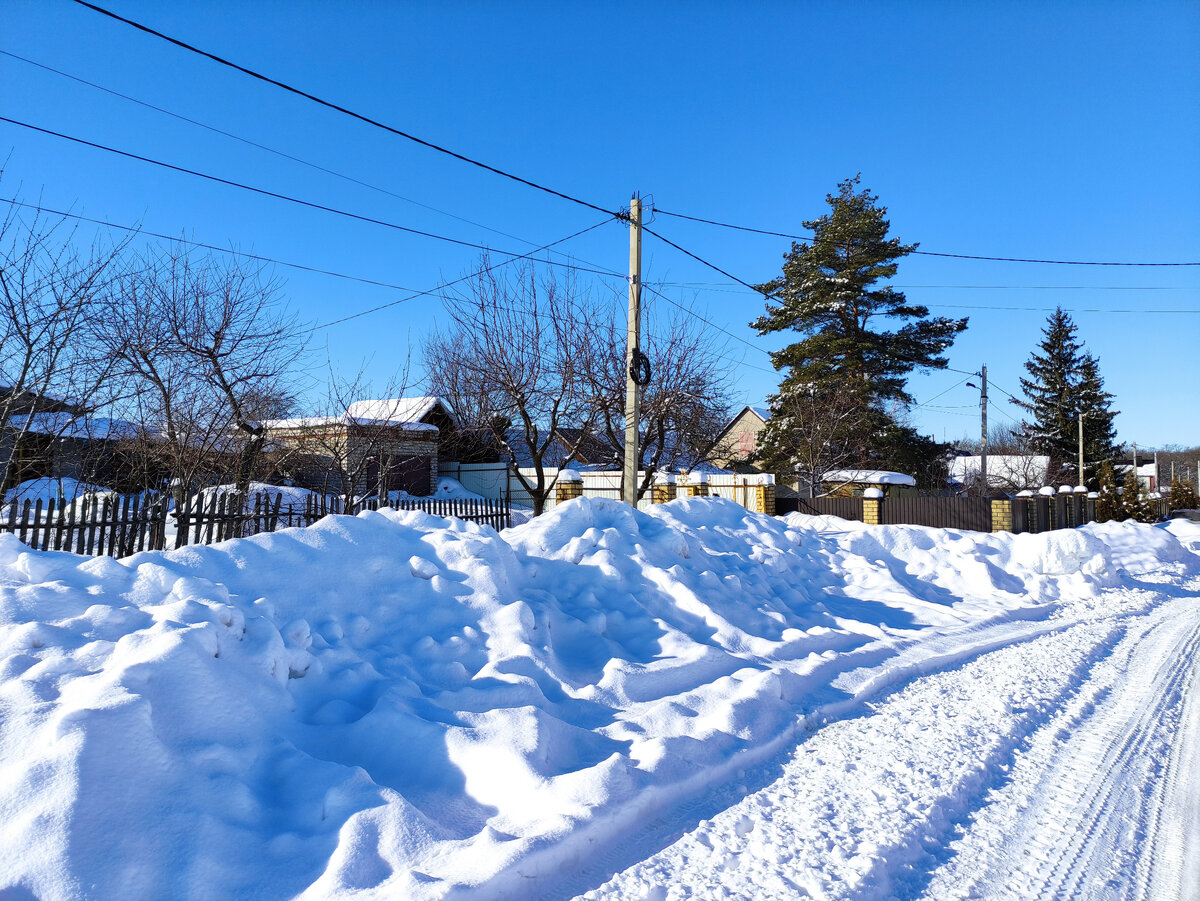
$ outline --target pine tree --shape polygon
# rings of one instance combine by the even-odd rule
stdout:
[[[1118,495],[1115,474],[1111,463],[1106,460],[1100,465],[1098,495],[1096,505],[1096,521],[1103,522],[1123,519],[1124,515],[1120,496]]]
[[[1025,435],[1037,452],[1051,457],[1053,472],[1063,464],[1076,466],[1078,446],[1078,417],[1083,415],[1085,468],[1093,472],[1099,463],[1114,456],[1115,429],[1113,421],[1117,411],[1111,409],[1113,395],[1105,391],[1097,359],[1086,352],[1076,336],[1077,327],[1066,312],[1059,308],[1049,317],[1039,348],[1025,365],[1030,378],[1021,378],[1020,384],[1028,400],[1020,404],[1031,414],[1031,420],[1022,424]]]
[[[803,337],[771,356],[777,370],[787,370],[778,393],[771,398],[773,409],[795,407],[797,398],[832,393],[850,400],[858,410],[838,439],[853,450],[861,465],[873,457],[878,465],[891,455],[878,436],[904,428],[892,412],[913,402],[905,387],[907,376],[916,369],[943,368],[948,364],[943,354],[968,320],[931,317],[927,307],[907,304],[904,294],[886,284],[897,273],[897,261],[916,248],[888,236],[890,224],[876,196],[861,188],[858,176],[841,182],[837,194],[826,195],[830,211],[819,219],[803,222],[815,234],[811,241],[794,243],[785,258],[782,276],[759,288],[772,293],[765,314],[751,324],[762,334],[792,330]],[[794,457],[786,428],[773,428],[770,419],[759,440],[764,460],[786,461]]]

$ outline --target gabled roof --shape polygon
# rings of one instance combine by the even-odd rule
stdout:
[[[725,437],[739,420],[748,413],[756,417],[765,424],[770,416],[770,412],[769,408],[762,406],[747,405],[734,415],[713,441],[713,447],[717,446]]]
[[[347,416],[354,419],[411,423],[419,422],[439,406],[455,425],[459,424],[456,416],[450,405],[440,398],[431,396],[364,400],[351,403],[347,409]]]

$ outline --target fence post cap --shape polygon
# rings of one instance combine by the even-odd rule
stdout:
[[[988,499],[991,501],[1002,501],[1011,499],[1009,495],[1003,492],[996,491],[988,495]]]
[[[1080,485],[1078,485],[1073,488],[1073,492],[1077,494],[1087,494],[1087,487]]]
[[[582,477],[578,471],[570,469],[563,469],[559,471],[558,477],[558,481],[567,482],[582,482]]]
[[[687,482],[694,485],[702,485],[708,483],[708,473],[703,471],[693,471],[688,474]]]
[[[1017,493],[1016,497],[1021,498],[1028,498],[1034,496],[1034,492],[1029,489],[1024,489]]]
[[[661,485],[674,485],[676,481],[676,477],[674,473],[668,472],[657,472],[654,477],[654,483]]]
[[[875,487],[869,487],[864,490],[862,497],[865,499],[881,499],[885,496],[881,488]]]
[[[1099,493],[1095,491],[1090,491],[1092,492],[1088,492],[1087,497],[1089,499],[1098,499]]]
[[[1057,493],[1055,489],[1051,486],[1045,486],[1039,489],[1038,494],[1042,496],[1053,496]]]
[[[1059,487],[1058,492],[1060,494],[1069,494],[1073,493],[1073,487],[1069,485],[1063,485]]]

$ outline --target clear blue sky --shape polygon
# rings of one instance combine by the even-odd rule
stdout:
[[[613,210],[639,191],[663,209],[789,233],[825,211],[824,195],[854,173],[889,207],[893,234],[928,251],[1066,260],[1200,262],[1200,3],[744,3],[161,3],[109,0],[99,5],[428,140]],[[63,0],[8,0],[0,5],[0,48],[401,195],[401,200],[189,125],[12,58],[0,55],[0,115],[344,210],[464,240],[522,252],[602,221],[602,215],[526,188],[321,108]],[[950,351],[951,366],[969,372],[988,365],[997,422],[1021,415],[1007,401],[1054,305],[1070,310],[1117,403],[1119,438],[1146,447],[1200,442],[1200,268],[1059,266],[908,257],[894,281],[939,315],[970,315],[970,327]],[[477,251],[308,210],[0,123],[0,158],[8,157],[0,194],[116,222],[419,290],[463,274],[478,261]],[[428,296],[314,333],[318,350],[352,371],[366,359],[377,379],[400,367],[440,315],[440,302]],[[746,327],[762,311],[761,299],[647,235],[646,280],[690,285],[665,289],[672,298],[759,349],[781,346]],[[750,283],[776,276],[789,242],[658,217],[652,228]],[[318,324],[404,297],[401,291],[279,268],[290,301],[306,323]],[[940,439],[978,433],[978,394],[958,372],[914,376],[914,424]],[[763,351],[731,338],[726,349],[741,403],[760,403],[778,384]],[[628,235],[612,222],[562,247],[579,260],[620,273],[628,266]],[[595,279],[596,293],[625,290],[620,279]]]

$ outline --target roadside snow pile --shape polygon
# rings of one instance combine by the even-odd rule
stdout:
[[[778,748],[805,718],[855,698],[847,673],[898,654],[921,638],[1011,619],[1045,619],[1064,596],[1099,596],[1121,570],[1197,564],[1168,531],[1129,524],[1040,536],[1001,536],[754,515],[720,498],[682,500],[641,514],[619,503],[584,498],[501,535],[486,527],[395,510],[326,519],[311,528],[118,560],[29,552],[10,535],[0,535],[0,893],[24,897],[329,897],[432,898],[486,884],[486,897],[524,897],[661,806],[682,800]]]

